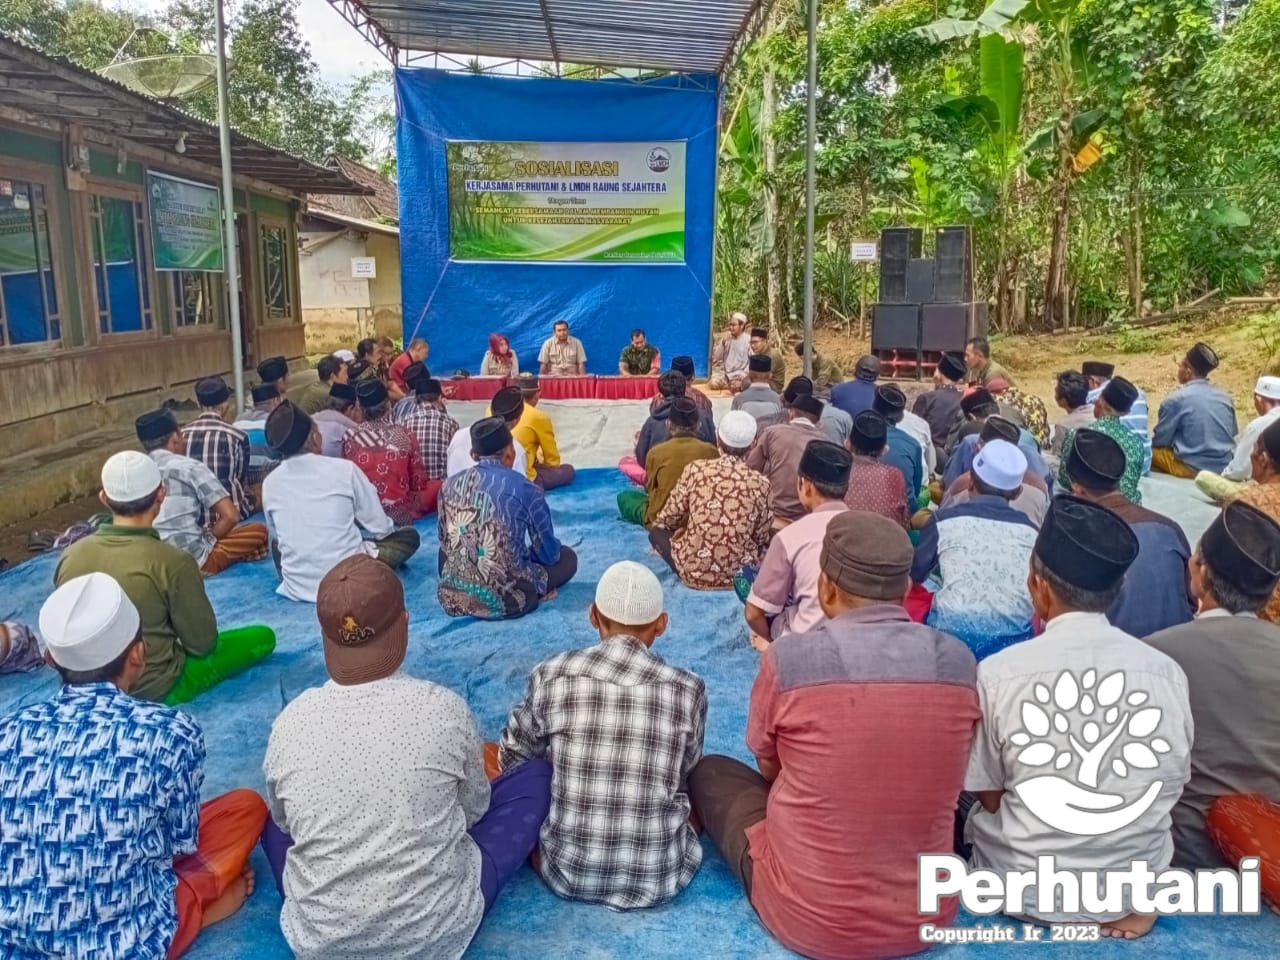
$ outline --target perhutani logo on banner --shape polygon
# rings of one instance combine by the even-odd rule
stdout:
[[[459,152],[459,166],[464,169],[471,170],[480,169],[483,165],[483,158],[481,150],[479,146],[474,144],[465,144]]]
[[[1064,669],[1051,687],[1036,682],[1020,705],[1021,728],[1009,738],[1020,750],[1014,762],[1031,774],[1011,787],[1030,813],[1050,828],[1072,836],[1098,838],[1126,829],[1151,809],[1165,783],[1159,772],[1162,757],[1172,752],[1170,743],[1158,734],[1165,711],[1143,690],[1131,689],[1123,670],[1100,678],[1092,668],[1079,675]],[[922,913],[937,913],[941,899],[958,896],[965,909],[978,916],[1023,912],[1027,894],[1033,893],[1040,914],[1140,914],[1257,913],[1261,908],[1259,859],[1242,859],[1239,870],[1152,870],[1148,861],[1138,860],[1123,868],[1103,870],[1058,870],[1055,856],[1037,856],[1035,870],[1004,872],[971,868],[955,855],[924,855],[919,858],[918,907]],[[1104,768],[1122,780],[1151,777],[1145,787],[1131,798],[1099,788]],[[921,930],[922,939],[951,943],[979,930],[949,930],[930,926]]]

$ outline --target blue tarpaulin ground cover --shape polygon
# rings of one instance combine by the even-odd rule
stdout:
[[[411,621],[407,672],[447,685],[467,698],[487,739],[496,737],[510,707],[522,695],[530,668],[555,652],[595,642],[586,614],[597,579],[608,565],[622,559],[639,559],[658,573],[666,588],[671,627],[654,648],[670,661],[699,673],[707,682],[709,705],[706,750],[747,757],[743,741],[749,693],[758,660],[747,641],[740,605],[732,593],[700,593],[683,587],[649,550],[644,531],[617,520],[614,497],[626,484],[615,470],[583,470],[574,486],[549,494],[558,531],[581,558],[580,573],[553,602],[525,620],[498,624],[448,619],[435,601],[436,525],[423,522],[424,546],[403,572]],[[711,844],[704,838],[704,864],[690,887],[670,904],[652,910],[627,913],[559,900],[525,867],[480,930],[468,956],[480,960],[538,957],[619,960],[626,958],[778,958],[791,956],[765,932]],[[261,762],[273,717],[298,692],[326,679],[313,605],[292,603],[276,595],[274,568],[269,561],[237,566],[206,582],[222,627],[265,622],[278,632],[278,649],[268,661],[197,699],[187,707],[203,726],[207,743],[206,798],[241,785],[262,790]],[[1271,958],[1277,955],[1280,919],[1268,914],[1245,917],[1162,918],[1151,935],[1136,943],[1009,945],[935,948],[928,956],[1043,956],[1047,948],[1058,958]],[[274,960],[291,956],[278,928],[279,900],[260,852],[254,855],[259,887],[241,913],[203,933],[188,956],[196,960]],[[0,617],[35,624],[40,604],[49,592],[56,558],[46,555],[0,575]],[[58,681],[51,670],[0,678],[0,714],[53,693]],[[1002,918],[960,917],[960,925],[1002,923]]]

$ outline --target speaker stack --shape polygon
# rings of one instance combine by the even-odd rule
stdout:
[[[988,333],[988,305],[973,301],[974,258],[971,227],[967,226],[939,227],[935,236],[935,258],[922,258],[923,231],[915,228],[887,228],[881,233],[880,300],[873,308],[871,352],[878,356],[890,377],[914,376],[917,380],[931,374],[943,352],[962,352],[967,339]]]

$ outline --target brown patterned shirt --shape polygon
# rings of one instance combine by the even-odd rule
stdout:
[[[680,479],[651,526],[672,531],[672,555],[676,569],[685,584],[696,589],[714,590],[732,588],[733,579],[744,563],[759,565],[769,542],[773,517],[769,505],[769,479],[750,468],[740,457],[723,456],[718,459],[694,461],[685,467]]]

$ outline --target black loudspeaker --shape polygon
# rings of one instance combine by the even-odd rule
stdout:
[[[873,306],[871,348],[873,353],[886,350],[918,350],[920,322],[920,308],[918,304],[878,303]]]
[[[934,300],[935,268],[935,261],[931,259],[913,259],[908,262],[906,303],[921,304]]]
[[[887,228],[882,231],[880,257],[880,300],[886,303],[900,303],[909,302],[907,282],[909,261],[921,257],[923,234],[919,228]]]
[[[968,339],[977,336],[985,336],[988,328],[988,306],[985,302],[971,303],[934,303],[922,305],[920,324],[920,349],[924,351],[951,352],[962,352]]]
[[[973,299],[973,253],[971,228],[967,226],[950,226],[939,228],[936,235],[935,257],[936,261],[934,295],[931,299],[945,303],[970,303]]]

